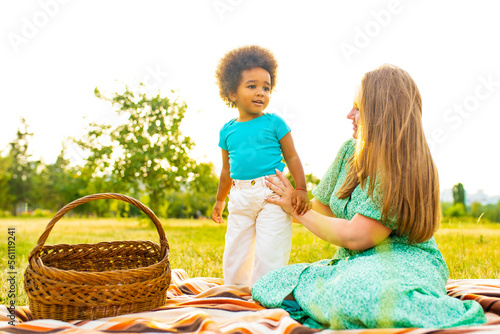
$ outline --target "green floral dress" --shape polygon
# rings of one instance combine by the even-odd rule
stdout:
[[[261,278],[252,288],[253,299],[270,308],[286,308],[293,318],[313,328],[352,329],[368,328],[409,327],[441,328],[468,325],[479,325],[486,322],[484,312],[478,303],[470,300],[464,301],[448,296],[445,287],[448,277],[448,268],[433,238],[423,243],[410,245],[406,237],[397,237],[393,232],[385,241],[373,248],[363,251],[353,251],[340,247],[332,258],[309,264],[296,264],[277,269]],[[355,140],[351,139],[343,145],[335,160],[318,186],[313,191],[315,198],[324,204],[328,204],[336,217],[350,220],[357,213],[380,221],[381,213],[378,205],[372,201],[365,191],[358,186],[347,199],[339,199],[335,195],[347,175],[346,163],[354,152]],[[292,292],[297,302],[294,309],[288,301],[283,303],[284,298]],[[394,229],[393,223],[381,221],[385,225]]]

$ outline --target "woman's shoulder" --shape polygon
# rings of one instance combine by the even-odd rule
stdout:
[[[344,149],[354,149],[356,145],[356,139],[352,138],[350,138],[343,143],[341,148]]]
[[[339,150],[338,150],[335,158],[325,176],[332,174],[335,174],[335,178],[336,180],[341,169],[345,166],[347,162],[354,153],[355,150],[356,140],[351,138],[343,143]]]
[[[340,148],[338,152],[338,156],[347,157],[345,158],[349,157],[354,154],[355,149],[356,145],[356,139],[352,138],[345,141]]]

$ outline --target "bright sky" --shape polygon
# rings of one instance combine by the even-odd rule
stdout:
[[[279,60],[277,87],[267,111],[278,113],[289,123],[297,149],[306,171],[321,177],[333,160],[340,145],[351,136],[352,126],[346,115],[350,109],[355,90],[364,73],[386,62],[399,66],[411,73],[423,96],[424,127],[440,174],[441,188],[448,189],[460,181],[470,193],[482,188],[488,195],[500,195],[499,161],[500,124],[500,22],[495,1],[487,0],[466,1],[396,0],[323,1],[257,0],[125,1],[26,0],[0,2],[1,51],[0,76],[1,105],[0,148],[5,152],[24,116],[35,135],[31,146],[34,156],[52,164],[61,149],[64,138],[83,136],[88,122],[117,122],[110,105],[93,96],[95,86],[104,92],[114,92],[126,84],[132,87],[143,80],[151,92],[176,90],[189,105],[182,131],[196,142],[194,157],[201,161],[212,161],[220,171],[220,150],[217,145],[219,128],[227,121],[237,116],[236,109],[228,109],[219,97],[214,75],[216,64],[226,51],[242,45],[257,44],[269,48]],[[77,161],[80,154],[71,148],[69,156]]]

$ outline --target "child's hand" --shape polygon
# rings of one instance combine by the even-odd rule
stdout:
[[[225,201],[217,201],[213,209],[212,216],[213,221],[219,224],[222,223],[224,223],[224,221],[222,217],[222,213],[224,209],[225,205]]]
[[[297,214],[302,215],[306,213],[312,207],[312,203],[310,201],[306,191],[300,190],[296,190],[293,192],[292,201],[293,205],[295,209],[294,212]]]

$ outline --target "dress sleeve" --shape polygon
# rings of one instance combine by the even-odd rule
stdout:
[[[358,185],[359,191],[355,191],[352,197],[354,203],[352,203],[355,207],[354,211],[364,216],[380,221],[381,215],[381,207],[366,191],[362,189]],[[368,188],[368,184],[366,184],[365,188]]]
[[[312,191],[312,193],[317,200],[323,204],[329,205],[331,197],[333,193],[340,173],[343,167],[349,159],[354,152],[355,139],[350,139],[343,144],[337,155],[335,159],[323,177],[318,185]]]
[[[395,231],[396,228],[396,219],[386,219],[382,220],[382,213],[381,215],[382,207],[380,196],[377,196],[377,187],[375,188],[374,193],[374,197],[368,194],[367,190],[368,188],[368,178],[366,186],[365,184],[365,189],[363,189],[359,186],[354,190],[349,204],[352,208],[354,214],[357,213],[370,218],[377,220],[385,226],[390,228]]]

